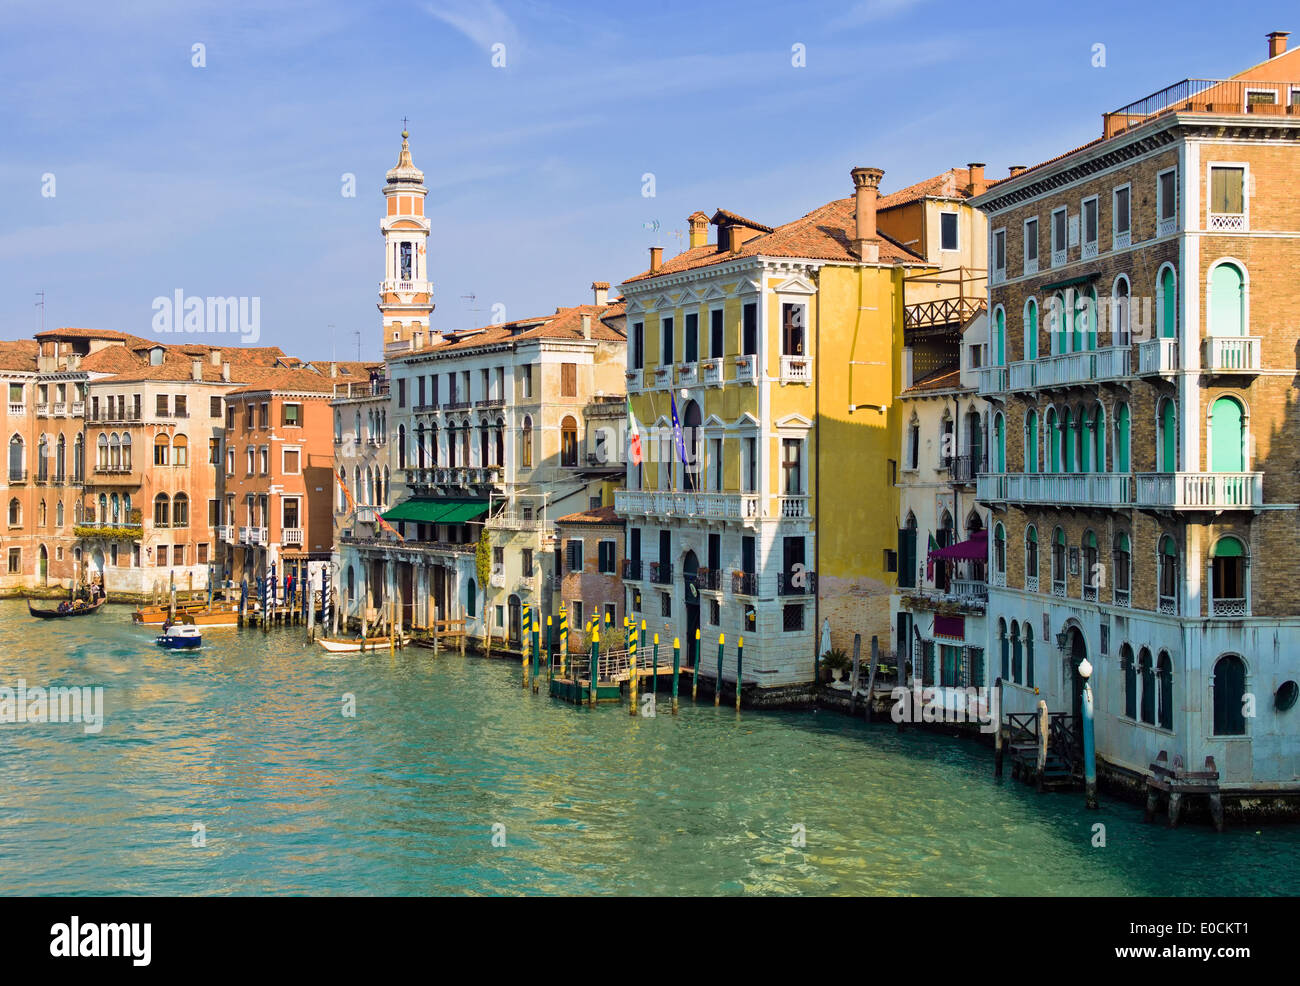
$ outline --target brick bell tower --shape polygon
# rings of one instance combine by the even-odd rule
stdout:
[[[430,225],[425,215],[425,199],[428,191],[424,184],[424,173],[414,165],[410,152],[407,129],[402,130],[402,143],[398,163],[388,171],[383,191],[386,201],[386,209],[381,225],[385,251],[385,277],[381,284],[378,307],[382,318],[382,352],[410,347],[422,348],[430,343],[429,318],[434,307],[431,282],[428,277],[426,248]]]

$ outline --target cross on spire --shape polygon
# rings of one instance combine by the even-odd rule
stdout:
[[[403,137],[406,137],[408,129],[407,125],[408,121],[406,115],[403,118]]]

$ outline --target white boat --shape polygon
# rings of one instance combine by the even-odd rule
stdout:
[[[394,647],[400,649],[403,645],[403,638],[397,638],[394,642],[389,636],[365,638],[320,638],[315,642],[324,649],[332,653],[353,653],[367,651],[386,650],[390,648],[390,640]]]
[[[189,649],[198,648],[202,641],[200,629],[193,625],[172,624],[164,627],[164,633],[156,638],[156,643],[160,646],[175,649]]]

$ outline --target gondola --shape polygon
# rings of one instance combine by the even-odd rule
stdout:
[[[26,601],[31,616],[43,619],[52,619],[87,615],[97,612],[107,601],[106,597],[101,597],[97,602],[80,607],[71,606],[67,609],[62,611],[58,609],[39,609],[33,606],[30,600]]]

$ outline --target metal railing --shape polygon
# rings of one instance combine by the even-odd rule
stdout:
[[[1254,114],[1278,116],[1300,112],[1291,102],[1290,93],[1297,85],[1293,82],[1264,82],[1239,80],[1185,79],[1104,115],[1103,137],[1109,137],[1168,112],[1193,112],[1234,115],[1241,114]]]

